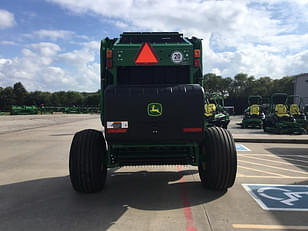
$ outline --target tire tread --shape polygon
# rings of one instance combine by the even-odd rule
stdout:
[[[98,192],[103,188],[105,181],[107,170],[105,165],[104,160],[106,153],[106,146],[103,134],[99,131],[88,129],[76,133],[74,137],[71,145],[69,163],[70,177],[72,185],[75,190],[79,192],[86,193]]]
[[[206,153],[201,153],[201,155],[205,155],[206,168],[204,171],[200,165],[199,167],[199,174],[202,182],[206,187],[219,190],[224,189],[231,187],[234,183],[236,175],[237,167],[237,162],[236,151],[234,142],[233,138],[231,134],[228,130],[218,127],[211,127],[206,130],[205,136],[205,140],[200,144],[205,146]],[[199,149],[202,150],[202,148]]]

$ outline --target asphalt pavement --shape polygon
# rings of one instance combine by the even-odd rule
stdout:
[[[215,191],[206,189],[201,185],[196,166],[167,166],[129,167],[109,169],[106,185],[102,192],[88,195],[76,193],[71,187],[68,169],[68,154],[71,141],[75,132],[86,128],[102,129],[98,115],[85,115],[71,121],[57,117],[57,123],[45,124],[38,126],[34,123],[22,130],[12,130],[0,133],[0,230],[40,230],[83,230],[119,230],[178,230],[193,231],[218,230],[308,230],[308,196],[304,186],[308,184],[308,144],[302,144],[237,142],[238,156],[238,170],[235,185],[226,191]],[[291,185],[301,186],[301,188],[283,188]],[[242,135],[244,130],[231,133]],[[268,200],[260,204],[264,198]],[[231,126],[231,131],[236,129]]]

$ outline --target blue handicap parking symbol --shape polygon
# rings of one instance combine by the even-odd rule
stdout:
[[[251,195],[264,210],[270,210],[291,211],[308,211],[308,185],[279,185],[243,184],[243,186],[247,192]]]
[[[243,145],[241,144],[236,144],[236,150],[239,151],[250,151],[250,149],[249,149]]]

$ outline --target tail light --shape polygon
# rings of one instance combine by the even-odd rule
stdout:
[[[194,49],[194,58],[200,58],[200,49]]]
[[[111,49],[107,49],[106,52],[107,63],[107,67],[108,69],[112,68],[112,60],[113,54]]]
[[[200,55],[201,57],[200,53],[200,49],[194,49],[194,67],[199,68],[200,66]]]
[[[183,128],[183,132],[202,132],[202,128]]]

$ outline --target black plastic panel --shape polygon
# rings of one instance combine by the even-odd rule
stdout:
[[[204,94],[203,89],[199,85],[187,84],[186,85],[160,86],[141,85],[135,86],[128,85],[116,86],[108,86],[105,91],[104,98],[104,124],[106,128],[106,121],[128,121],[128,128],[126,133],[110,133],[105,129],[106,133],[106,138],[109,143],[132,143],[136,144],[143,143],[172,143],[199,142],[202,138],[204,127],[203,121],[204,107]],[[149,116],[147,111],[149,103],[158,103],[162,105],[162,114],[159,116]],[[184,132],[183,128],[201,128],[201,132]]]
[[[118,67],[118,85],[127,85],[134,84],[132,85],[141,84],[152,84],[150,85],[157,84],[189,84],[190,80],[189,66],[140,66],[136,67],[132,66],[125,67]]]
[[[120,44],[128,44],[132,43],[133,44],[137,44],[146,42],[153,43],[186,43],[183,39],[183,34],[181,34],[177,32],[124,32],[121,36],[120,40]]]

